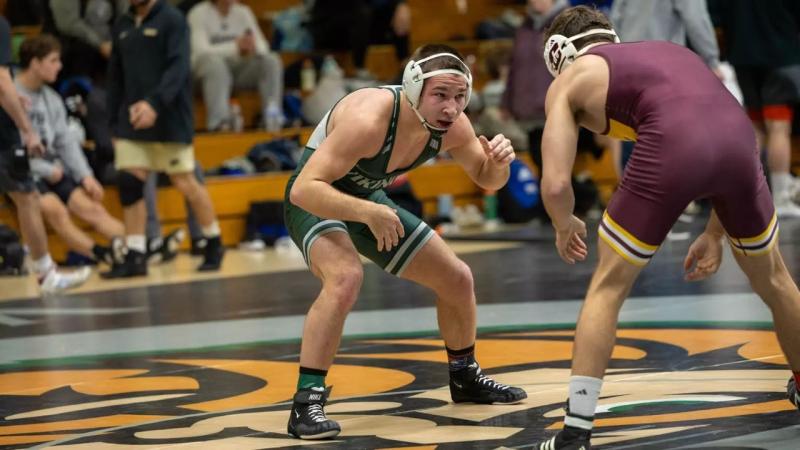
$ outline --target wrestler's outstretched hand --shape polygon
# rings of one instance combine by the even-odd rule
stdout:
[[[587,235],[586,227],[585,223],[575,216],[573,214],[564,226],[556,229],[556,246],[559,254],[562,259],[569,264],[575,264],[576,261],[581,261],[585,260],[588,254],[588,249],[584,241]]]
[[[509,165],[515,158],[515,153],[510,141],[502,134],[498,134],[490,141],[483,135],[478,138],[490,162],[496,165]]]
[[[684,262],[685,278],[686,281],[697,281],[705,279],[717,272],[720,266],[722,258],[722,239],[711,234],[704,232],[693,242],[689,249]]]

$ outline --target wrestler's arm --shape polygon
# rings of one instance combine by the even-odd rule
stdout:
[[[393,99],[387,90],[388,97],[377,93],[373,89],[352,94],[340,102],[332,113],[332,130],[308,160],[298,176],[290,192],[291,203],[319,217],[347,221],[365,222],[370,212],[377,204],[342,192],[333,187],[332,183],[348,174],[360,159],[371,156],[381,145],[385,136],[388,118],[384,118],[386,108],[391,113],[391,106],[385,106]]]
[[[455,161],[460,164],[471,179],[482,188],[488,190],[497,190],[506,184],[510,173],[509,165],[515,157],[514,149],[510,141],[500,133],[490,140],[483,136],[477,137],[468,118],[462,114],[447,135],[446,143],[447,149]]]
[[[571,177],[577,149],[578,133],[578,125],[575,118],[575,113],[570,104],[568,79],[558,78],[551,84],[546,97],[546,121],[541,144],[543,166],[542,171],[541,190],[542,199],[547,212],[551,218],[556,229],[563,227],[573,214],[575,199],[571,183]]]

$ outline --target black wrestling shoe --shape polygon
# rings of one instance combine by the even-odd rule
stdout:
[[[191,249],[190,254],[193,256],[204,256],[204,249],[206,245],[206,238],[202,237],[200,238],[191,238]]]
[[[793,376],[788,380],[787,388],[787,392],[789,400],[794,406],[800,409],[800,394],[798,391],[796,381]]]
[[[147,259],[145,254],[134,250],[128,250],[122,262],[115,261],[110,271],[105,272],[100,274],[102,278],[106,279],[127,278],[147,275]]]
[[[301,389],[294,396],[293,403],[287,428],[290,435],[297,438],[311,440],[331,438],[339,434],[341,430],[340,425],[336,422],[327,418],[323,409],[332,388],[313,387],[308,389]]]
[[[222,244],[220,235],[215,237],[206,239],[206,244],[204,250],[204,260],[197,270],[202,272],[207,271],[216,271],[220,269],[225,250]]]
[[[94,245],[92,249],[93,256],[96,263],[102,263],[108,265],[109,267],[113,265],[114,261],[113,255],[112,248],[109,246]]]
[[[185,231],[181,227],[169,233],[165,236],[149,240],[147,245],[148,249],[147,259],[149,263],[169,262],[177,256],[180,246],[186,235]]]
[[[449,383],[452,401],[456,403],[469,402],[480,404],[490,404],[494,403],[505,404],[517,403],[527,398],[527,394],[523,389],[509,386],[499,383],[484,375],[476,361],[465,368],[451,373]]]
[[[569,426],[565,426],[562,430],[558,432],[555,436],[534,446],[535,450],[591,450],[591,445],[590,441],[591,435],[591,431]]]

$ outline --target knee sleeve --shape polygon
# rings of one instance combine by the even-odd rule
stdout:
[[[143,199],[144,189],[144,182],[129,172],[122,170],[118,176],[118,184],[120,201],[123,207],[128,207]]]

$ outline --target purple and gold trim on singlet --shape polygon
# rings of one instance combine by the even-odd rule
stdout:
[[[613,138],[625,141],[637,141],[637,133],[633,128],[619,121],[607,117],[606,131],[603,134]]]
[[[612,219],[609,214],[605,211],[598,230],[599,236],[621,256],[626,260],[631,263],[638,266],[642,266],[646,265],[658,249],[658,246],[646,244],[638,239]]]
[[[779,232],[779,227],[776,214],[773,214],[773,218],[765,231],[757,236],[750,238],[738,238],[727,236],[733,250],[740,254],[747,256],[756,256],[768,253],[777,241],[777,237]]]

